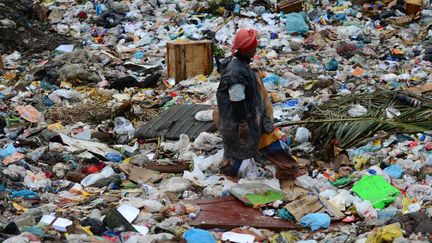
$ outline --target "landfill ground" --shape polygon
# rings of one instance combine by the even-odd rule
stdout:
[[[277,243],[300,242],[368,242],[432,242],[432,29],[432,4],[427,0],[346,1],[210,0],[203,1],[173,0],[14,0],[0,0],[0,242],[124,242],[128,243],[167,242],[207,243],[218,242],[264,242]],[[243,162],[237,177],[222,175],[223,151],[222,137],[215,123],[216,93],[220,76],[217,70],[217,60],[230,55],[233,38],[237,29],[252,28],[258,31],[259,45],[251,66],[256,70],[271,100],[277,136],[260,151],[257,158]]]

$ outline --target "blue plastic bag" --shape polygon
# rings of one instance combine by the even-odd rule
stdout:
[[[14,144],[9,144],[2,149],[0,149],[0,158],[4,159],[5,158],[15,153],[16,152],[17,152],[16,148],[12,145]]]
[[[38,197],[38,193],[31,190],[22,190],[18,191],[14,191],[11,196],[13,197],[11,198],[22,197],[25,199],[33,199]]]
[[[338,68],[338,64],[337,60],[333,58],[334,59],[332,59],[327,63],[326,63],[324,68],[326,69],[324,70],[331,71],[336,71]]]
[[[288,34],[296,33],[301,34],[305,34],[309,29],[309,27],[306,22],[306,16],[304,12],[300,12],[302,13],[291,13],[287,15],[286,16],[286,23],[285,27]]]
[[[329,215],[324,213],[312,213],[304,216],[303,216],[299,222],[302,226],[306,227],[310,227],[312,231],[319,230],[317,229],[324,228],[328,228],[330,225],[331,220]]]
[[[262,83],[267,83],[278,84],[278,82],[280,78],[278,75],[274,74],[269,74],[265,77],[264,77],[262,81],[264,82]]]
[[[200,229],[195,228],[191,228],[183,234],[183,238],[188,242],[186,243],[216,243],[216,241],[213,237],[208,231]]]
[[[109,152],[105,154],[105,156],[109,161],[118,163],[122,162],[123,158],[123,156],[119,153],[118,153]]]
[[[397,179],[401,178],[401,177],[403,173],[403,168],[399,165],[392,164],[383,170],[385,174],[386,174],[392,178]]]

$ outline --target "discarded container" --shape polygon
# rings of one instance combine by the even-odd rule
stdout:
[[[303,0],[289,0],[287,1],[283,1],[278,4],[278,9],[283,12],[286,13],[299,12],[303,10]]]
[[[212,44],[211,41],[178,41],[167,43],[167,55],[168,77],[172,77],[178,82],[186,79],[192,77],[202,74],[207,75],[211,73],[213,69]]]

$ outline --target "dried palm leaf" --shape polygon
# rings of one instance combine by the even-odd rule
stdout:
[[[345,96],[339,98],[315,108],[308,114],[306,114],[305,120],[293,122],[283,122],[276,124],[278,127],[293,125],[306,125],[313,135],[312,141],[315,146],[322,147],[329,143],[333,139],[339,140],[342,148],[350,148],[358,145],[379,132],[384,131],[388,133],[414,133],[428,131],[432,131],[432,100],[406,93],[401,93],[389,91],[382,91],[369,94],[364,94]],[[359,104],[363,106],[368,110],[367,114],[361,117],[353,118],[349,116],[348,111],[354,104]],[[400,111],[400,115],[393,118],[388,118],[387,113],[389,107],[393,107]]]

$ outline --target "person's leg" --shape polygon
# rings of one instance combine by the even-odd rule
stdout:
[[[224,157],[223,161],[221,162],[220,169],[221,173],[227,176],[231,176],[236,177],[241,166],[243,160],[234,158],[225,154]]]

